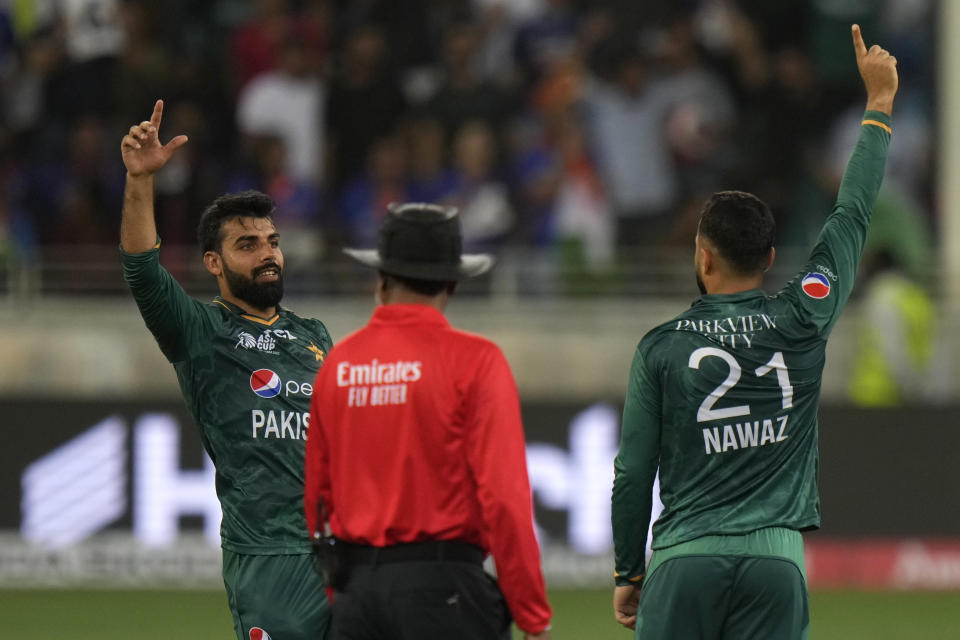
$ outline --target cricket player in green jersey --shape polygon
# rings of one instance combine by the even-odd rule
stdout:
[[[715,193],[704,206],[696,238],[695,268],[702,295],[686,312],[647,333],[637,347],[629,378],[612,499],[615,569],[614,617],[644,640],[750,639],[791,640],[808,636],[809,616],[801,531],[819,527],[817,410],[827,338],[850,294],[870,220],[871,211],[882,180],[890,135],[890,117],[898,83],[895,58],[878,46],[866,49],[858,25],[852,28],[857,63],[867,91],[866,114],[833,209],[805,266],[798,276],[772,297],[760,289],[764,273],[774,261],[774,220],[768,207],[753,195],[734,191]],[[653,556],[646,568],[644,552],[651,509],[651,490],[658,467],[664,511],[653,527]]]
[[[302,318],[279,306],[283,290],[283,256],[279,247],[279,235],[271,217],[275,203],[265,194],[251,191],[218,197],[202,215],[198,232],[205,267],[217,279],[220,295],[207,305],[189,296],[159,262],[159,243],[154,216],[153,176],[188,139],[181,134],[163,146],[158,139],[164,103],[157,101],[151,119],[132,126],[120,145],[127,172],[121,227],[122,269],[145,322],[175,370],[183,395],[199,427],[202,441],[216,468],[216,488],[223,514],[221,529],[224,580],[238,640],[316,640],[326,637],[331,617],[323,586],[311,563],[310,546],[303,510],[304,462],[313,380],[333,342],[319,320]]]

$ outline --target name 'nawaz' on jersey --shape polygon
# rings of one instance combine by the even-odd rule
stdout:
[[[785,432],[789,416],[784,414],[773,419],[766,418],[761,420],[756,420],[723,425],[723,427],[716,426],[702,429],[706,454],[719,453],[759,447],[785,441],[789,437]],[[775,432],[774,421],[778,424],[779,430]]]

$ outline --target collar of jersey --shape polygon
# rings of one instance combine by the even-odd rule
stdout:
[[[240,307],[225,300],[221,296],[216,296],[213,302],[222,306],[231,312],[255,323],[269,326],[273,324],[279,319],[281,308],[279,304],[277,306],[277,313],[269,319],[265,319],[261,317],[249,314]]]
[[[691,306],[695,306],[699,304],[724,303],[728,303],[739,302],[760,297],[766,297],[766,292],[761,289],[752,289],[750,290],[727,294],[704,294],[694,301]]]
[[[388,304],[378,306],[374,311],[370,324],[429,324],[448,327],[449,322],[441,311],[431,306],[416,304]]]

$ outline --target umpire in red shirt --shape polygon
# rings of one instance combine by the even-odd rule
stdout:
[[[305,512],[311,535],[329,526],[341,570],[334,581],[333,638],[354,640],[443,638],[509,640],[511,617],[527,638],[548,639],[551,610],[547,602],[534,526],[518,394],[509,366],[499,348],[488,339],[452,328],[443,313],[458,280],[483,274],[493,265],[488,255],[461,255],[460,225],[456,210],[429,204],[390,205],[375,250],[345,250],[355,259],[378,270],[376,296],[378,304],[368,325],[340,342],[331,352],[315,381],[306,456]],[[484,572],[482,564],[488,552],[494,557],[498,581]]]

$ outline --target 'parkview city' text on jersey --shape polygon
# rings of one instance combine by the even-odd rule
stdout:
[[[237,553],[273,555],[310,552],[302,505],[304,451],[309,429],[309,406],[313,380],[332,344],[325,326],[318,320],[302,318],[281,307],[269,321],[245,313],[242,309],[218,297],[207,305],[187,295],[177,281],[160,265],[158,248],[147,252],[135,254],[122,253],[123,272],[145,322],[167,359],[173,364],[186,402],[199,428],[202,442],[216,469],[216,489],[223,512],[221,535],[223,548]]]
[[[485,338],[454,329],[439,310],[423,305],[391,304],[377,307],[368,325],[340,342],[317,377],[312,404],[313,425],[307,447],[305,506],[309,530],[316,531],[319,500],[323,501],[334,536],[347,542],[384,547],[397,544],[437,540],[456,540],[476,545],[492,553],[497,569],[498,581],[515,622],[523,631],[538,632],[548,627],[550,616],[535,535],[518,394],[508,363],[497,346]]]
[[[651,510],[651,491],[658,465],[663,512],[653,527],[653,549],[664,549],[705,536],[747,534],[770,526],[797,531],[819,527],[821,518],[818,490],[818,405],[827,338],[850,294],[867,233],[871,211],[881,183],[890,136],[889,115],[868,110],[833,209],[802,271],[774,296],[759,290],[699,297],[688,311],[648,332],[637,347],[631,370],[623,417],[620,451],[616,459],[612,512],[617,583],[637,582],[644,574],[644,552]]]

